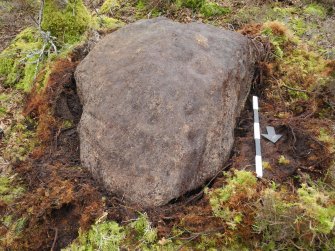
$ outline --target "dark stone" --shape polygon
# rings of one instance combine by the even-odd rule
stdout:
[[[261,48],[256,49],[255,44],[240,34],[200,23],[180,24],[164,18],[157,18],[133,23],[107,36],[99,42],[78,67],[75,74],[80,98],[83,105],[83,112],[79,126],[81,158],[82,164],[90,169],[94,177],[102,181],[106,188],[123,196],[129,200],[147,207],[161,205],[187,192],[200,186],[219,171],[229,156],[233,143],[235,122],[243,107],[249,92],[254,72],[255,61],[259,60]]]

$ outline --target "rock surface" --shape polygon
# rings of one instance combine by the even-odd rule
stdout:
[[[79,127],[81,159],[83,165],[91,170],[95,178],[101,181],[107,189],[122,196],[128,200],[146,207],[162,205],[183,194],[202,185],[219,171],[229,156],[233,144],[235,123],[246,100],[252,81],[255,63],[261,57],[251,41],[239,34],[199,23],[181,24],[162,18],[135,22],[107,36],[99,42],[78,67],[75,74],[80,98],[83,105],[83,112]]]

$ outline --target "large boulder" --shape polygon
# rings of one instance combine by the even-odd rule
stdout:
[[[255,63],[259,58],[259,49],[255,49],[255,44],[245,37],[237,33],[198,23],[182,24],[163,18],[157,18],[133,23],[107,36],[99,42],[78,67],[75,74],[79,96],[83,105],[83,112],[79,126],[80,138],[80,153],[83,166],[89,168],[95,178],[101,181],[107,189],[131,201],[147,207],[162,205],[183,194],[202,185],[219,171],[229,156],[233,144],[235,122],[247,98],[253,77]]]

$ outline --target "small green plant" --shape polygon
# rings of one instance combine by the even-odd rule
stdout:
[[[122,27],[126,24],[123,22],[113,18],[108,17],[104,15],[99,15],[101,16],[93,17],[92,26],[94,28],[98,30],[103,30],[101,31],[108,30],[114,30]]]
[[[101,7],[99,11],[102,14],[106,14],[110,12],[112,10],[120,7],[120,4],[118,0],[105,0],[105,1]]]
[[[43,12],[43,19],[41,25],[43,30],[51,32],[51,35],[57,38],[58,42],[72,44],[81,40],[84,32],[90,27],[91,21],[91,16],[84,4],[82,0],[70,0],[66,1],[65,7],[58,4],[53,0],[46,0]]]
[[[227,184],[222,188],[216,189],[208,192],[212,209],[215,216],[222,218],[231,229],[236,229],[237,225],[241,223],[243,219],[243,212],[239,211],[234,208],[236,202],[243,199],[246,200],[251,199],[254,195],[256,191],[257,180],[255,176],[250,172],[246,171],[236,171],[233,176],[227,174]]]
[[[327,13],[326,9],[322,6],[318,4],[314,3],[313,3],[309,5],[304,9],[304,13],[308,15],[313,16],[324,18],[326,17]]]
[[[42,39],[39,35],[37,29],[31,28],[27,28],[17,35],[16,37],[10,45],[10,46],[0,53],[0,77],[4,77],[5,81],[4,82],[5,86],[14,86],[25,91],[29,91],[31,89],[33,81],[41,66],[37,63],[40,58],[40,51],[43,45]]]
[[[290,160],[288,159],[283,155],[281,155],[278,160],[278,164],[283,165],[289,165],[290,164]]]
[[[79,231],[79,236],[71,245],[64,249],[70,251],[77,251],[88,250],[86,251],[95,250],[107,251],[112,250],[119,250],[121,243],[125,236],[124,228],[120,226],[115,222],[111,221],[107,221],[102,223],[93,225],[89,231],[85,233],[86,232]]]
[[[0,235],[0,246],[5,247],[10,245],[14,243],[20,236],[24,228],[26,227],[27,219],[23,217],[16,220],[14,220],[12,215],[7,215],[0,219],[0,222],[2,226],[6,227],[6,231],[4,234]]]
[[[136,231],[136,233],[137,239],[146,244],[150,244],[155,242],[157,238],[157,230],[151,226],[151,224],[146,214],[140,214],[139,218],[130,224],[130,228]]]
[[[223,7],[219,5],[216,3],[206,1],[202,6],[200,9],[200,13],[201,13],[206,17],[208,17],[222,15],[228,14],[230,11],[230,9],[226,7]]]
[[[290,41],[289,40],[287,29],[284,24],[276,21],[274,22],[268,22],[264,24],[261,33],[269,38],[270,42],[274,49],[274,54],[279,58],[283,58],[284,54],[283,48],[286,42]]]
[[[269,162],[265,161],[263,161],[262,164],[264,169],[266,169],[271,170],[272,168],[271,164]]]
[[[334,200],[335,196],[334,191],[327,186],[323,186],[321,181],[310,186],[303,184],[296,194],[291,194],[286,190],[277,191],[272,188],[268,188],[263,191],[259,200],[254,204],[256,216],[255,217],[254,231],[262,236],[261,248],[265,250],[287,250],[293,246],[298,247],[304,250],[332,250],[333,244],[335,237],[334,227],[335,219],[335,204]]]
[[[1,175],[0,178],[0,201],[2,201],[6,203],[10,203],[21,196],[24,192],[24,188],[18,185],[15,185],[14,182],[15,176]]]
[[[205,0],[177,0],[176,2],[177,6],[181,7],[185,7],[190,8],[194,10],[198,10],[199,9],[205,4]]]

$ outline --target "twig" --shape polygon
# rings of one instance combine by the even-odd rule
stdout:
[[[38,27],[41,32],[41,26],[43,15],[45,0],[42,0],[41,3],[40,9],[39,12],[38,23]]]
[[[307,93],[312,93],[312,92],[305,90],[298,89],[290,87],[284,84],[279,85],[282,86],[290,90],[295,91]]]
[[[54,251],[54,250],[58,236],[58,228],[55,228],[55,234],[52,246],[50,250],[50,251]]]

